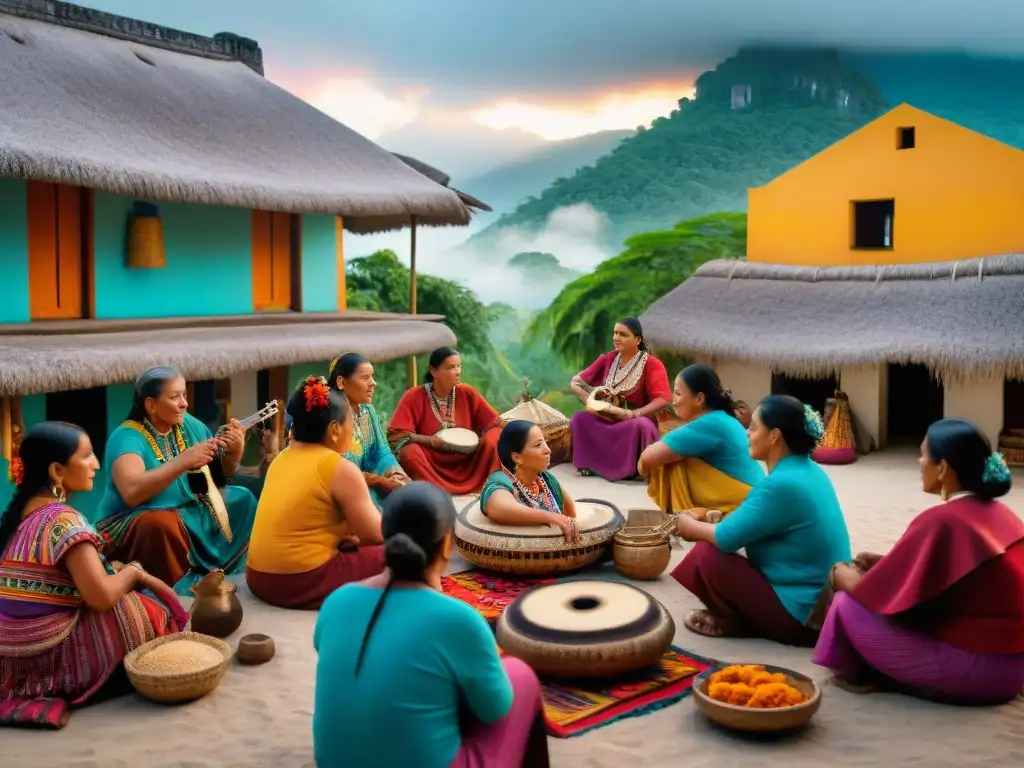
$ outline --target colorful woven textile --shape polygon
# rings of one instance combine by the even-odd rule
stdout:
[[[465,602],[477,610],[492,625],[508,605],[530,587],[540,584],[554,583],[556,578],[519,577],[468,570],[442,577],[443,592]]]
[[[67,724],[70,714],[70,705],[65,699],[42,697],[32,699],[28,698],[0,701],[0,726],[36,728],[57,730],[63,728]]]

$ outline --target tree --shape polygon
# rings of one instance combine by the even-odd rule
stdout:
[[[540,313],[530,325],[527,340],[535,345],[548,341],[551,348],[564,362],[575,370],[580,369],[608,350],[615,322],[624,317],[641,315],[653,302],[683,282],[701,265],[710,260],[742,258],[746,250],[746,215],[741,213],[720,213],[680,222],[670,230],[645,233],[628,239],[623,253],[600,264],[593,273],[581,277],[566,286],[547,309]]]

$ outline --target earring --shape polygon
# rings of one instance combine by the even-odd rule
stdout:
[[[51,487],[52,494],[58,503],[64,503],[66,500],[66,496],[62,486],[56,485],[56,484]]]

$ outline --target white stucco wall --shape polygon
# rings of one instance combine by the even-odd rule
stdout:
[[[988,437],[994,448],[998,443],[998,437],[1003,425],[1003,413],[1004,381],[1000,378],[978,378],[964,381],[945,380],[944,385],[944,417],[963,418],[974,422]]]
[[[887,382],[888,365],[875,365],[873,366],[843,368],[840,377],[840,386],[849,398],[852,410],[859,424],[869,433],[875,444],[876,449],[884,448],[887,442],[887,405],[888,397]]]
[[[756,408],[761,399],[771,394],[771,371],[764,367],[748,363],[736,361],[719,361],[712,364],[725,387],[731,390],[733,399],[745,401],[752,409]]]

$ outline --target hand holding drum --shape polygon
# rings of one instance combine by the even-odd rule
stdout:
[[[557,527],[562,531],[566,544],[575,544],[581,542],[581,538],[575,518],[570,517],[557,513],[552,513],[551,518],[551,524]]]
[[[469,455],[475,453],[479,445],[479,437],[473,430],[457,427],[453,427],[439,430],[431,439],[431,446],[446,452]]]

